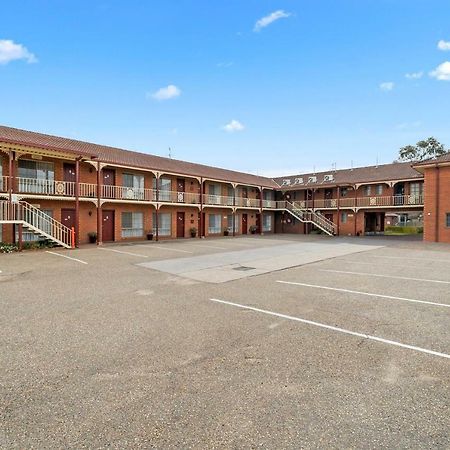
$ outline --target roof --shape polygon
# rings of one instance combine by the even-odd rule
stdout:
[[[23,130],[0,125],[0,142],[42,148],[58,152],[72,153],[89,159],[95,158],[103,162],[112,164],[153,170],[162,172],[166,172],[195,177],[201,177],[244,184],[274,188],[278,187],[272,179],[251,174],[189,162],[143,153],[61,137]]]
[[[450,163],[450,152],[448,152],[438,157],[425,160],[426,161],[421,161],[414,164],[412,165],[419,170],[427,166],[433,166],[441,164]]]
[[[393,163],[387,164],[349,169],[333,170],[322,172],[302,174],[276,178],[275,181],[286,190],[292,190],[317,186],[320,187],[331,187],[339,185],[344,186],[358,184],[411,179],[422,179],[423,175],[411,167],[410,163]]]

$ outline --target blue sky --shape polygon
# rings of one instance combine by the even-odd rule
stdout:
[[[1,124],[167,156],[171,146],[172,157],[266,175],[275,175],[330,168],[334,162],[339,168],[376,163],[390,162],[396,157],[399,147],[433,135],[450,147],[450,2],[446,0],[228,0],[100,1],[22,0],[3,5],[0,33],[0,117]]]

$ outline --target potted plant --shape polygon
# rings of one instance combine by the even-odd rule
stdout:
[[[151,240],[149,241],[153,240],[153,233],[152,231],[148,231],[146,234],[147,240]]]
[[[225,228],[224,231],[224,236],[229,236],[230,230],[229,228]]]
[[[249,228],[250,233],[252,234],[256,234],[257,230],[257,229],[256,225],[251,225]]]
[[[88,233],[89,243],[96,243],[97,241],[97,233],[95,232],[90,232]]]
[[[195,227],[191,227],[190,230],[190,234],[192,238],[195,238],[197,235],[197,228]]]

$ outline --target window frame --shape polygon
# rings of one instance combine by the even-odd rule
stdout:
[[[126,239],[127,238],[136,238],[144,236],[144,213],[140,211],[123,211],[121,214],[121,237]],[[131,215],[131,219],[130,226],[125,227],[124,224],[125,221],[124,218],[125,215]]]

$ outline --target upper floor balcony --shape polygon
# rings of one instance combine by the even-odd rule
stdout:
[[[319,199],[300,201],[295,201],[299,206],[306,209],[320,209],[318,210],[335,209],[339,208],[343,209],[347,208],[351,209],[358,208],[369,208],[392,207],[400,207],[423,206],[424,202],[424,198],[423,194],[410,194],[408,195],[376,196],[369,196],[353,198],[343,198]]]
[[[200,193],[194,192],[173,191],[165,189],[158,190],[140,187],[135,187],[101,184],[100,189],[100,199],[125,202],[137,202],[200,205],[216,207],[261,208],[261,199],[235,196],[228,196],[205,194],[201,197]],[[16,177],[14,192],[18,194],[24,194],[28,196],[61,198],[61,197],[74,199],[76,195],[76,183],[71,181],[63,181],[43,179]],[[80,182],[78,195],[82,199],[98,199],[98,185],[93,183],[86,183]],[[0,192],[7,193],[9,188],[9,177],[3,175],[0,179]],[[262,200],[263,208],[276,208],[276,202],[269,200]]]

